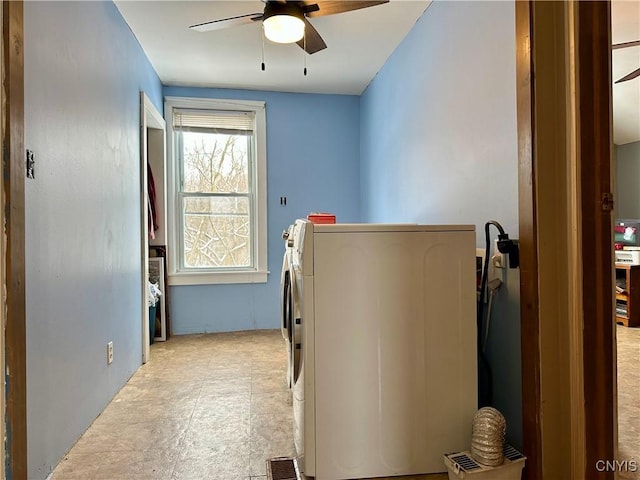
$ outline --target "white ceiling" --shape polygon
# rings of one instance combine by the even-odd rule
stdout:
[[[618,84],[613,83],[613,119],[614,143],[619,145],[637,141],[640,141],[640,77]],[[640,40],[640,1],[614,0],[612,4],[612,43],[614,44]],[[612,72],[614,81],[640,68],[640,45],[621,49],[612,50]]]
[[[279,45],[264,41],[265,71],[261,71],[262,36],[259,23],[202,33],[190,30],[187,26],[207,21],[262,11],[265,3],[258,0],[213,1],[115,0],[116,5],[138,39],[163,83],[167,85],[176,85],[316,93],[361,94],[429,4],[429,0],[392,0],[387,4],[310,20],[326,42],[328,48],[308,56],[296,45]],[[640,77],[613,86],[614,143],[623,144],[640,140]],[[614,0],[612,4],[612,43],[640,40],[640,1]],[[613,80],[617,79],[640,67],[640,46],[614,50],[612,54]],[[308,76],[303,75],[305,56]]]
[[[307,56],[296,44],[282,45],[264,41],[265,71],[261,71],[262,29],[259,22],[203,33],[191,30],[187,26],[213,20],[263,11],[265,4],[259,0],[247,1],[139,1],[117,0],[116,5],[136,36],[164,84],[314,93],[361,94],[426,8],[429,2],[422,0],[393,0],[389,3],[367,8],[309,20],[324,39],[328,49]],[[307,77],[303,75],[305,56],[308,70]]]

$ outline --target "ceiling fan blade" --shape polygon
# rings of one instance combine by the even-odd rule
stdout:
[[[251,14],[242,15],[203,23],[189,26],[189,28],[200,32],[205,32],[222,29],[254,22],[262,19],[264,13],[253,13]]]
[[[335,1],[331,0],[318,0],[314,2],[312,1],[304,2],[307,9],[315,4],[320,8],[315,11],[308,11],[304,14],[310,18],[331,15],[356,10],[388,3],[389,0],[368,1],[358,0]]]
[[[638,41],[633,41],[615,44],[612,45],[612,50],[623,48],[636,46],[640,46],[640,40],[636,40]]]
[[[632,72],[614,82],[615,83],[621,83],[630,80],[634,79],[640,76],[640,67]]]
[[[328,47],[320,35],[310,22],[304,17],[305,27],[305,37],[296,43],[302,48],[309,54],[313,54]]]

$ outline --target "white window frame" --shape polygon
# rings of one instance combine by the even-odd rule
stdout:
[[[165,97],[164,111],[167,130],[168,173],[167,178],[167,200],[168,214],[167,218],[168,248],[168,285],[192,285],[242,283],[266,283],[268,275],[267,266],[267,194],[266,123],[265,102],[259,101],[216,99],[183,97]],[[180,223],[181,213],[177,199],[180,176],[180,172],[174,145],[173,112],[176,109],[192,109],[242,111],[251,111],[255,113],[255,165],[251,172],[255,192],[252,210],[254,214],[252,219],[254,266],[230,271],[215,271],[211,269],[195,272],[191,269],[181,270],[178,255],[181,240]]]

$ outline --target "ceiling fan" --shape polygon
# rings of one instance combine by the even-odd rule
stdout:
[[[626,81],[631,80],[640,76],[640,68],[639,68],[619,79],[613,83],[621,83]],[[636,41],[632,41],[612,45],[612,50],[636,46],[640,46],[640,40]]]
[[[188,28],[201,32],[221,29],[261,21],[264,28],[265,35],[268,39],[277,43],[296,43],[309,54],[315,53],[327,47],[323,39],[307,18],[311,18],[342,13],[387,3],[389,0],[368,1],[356,0],[335,1],[315,0],[308,1],[300,0],[267,0],[263,12],[251,13],[192,25]]]

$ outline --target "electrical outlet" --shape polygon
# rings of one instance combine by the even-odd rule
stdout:
[[[508,266],[508,254],[502,253],[498,250],[498,239],[494,239],[493,252],[491,259],[491,264],[493,267],[506,269]]]
[[[107,364],[111,364],[113,361],[113,341],[109,341],[107,345]]]

